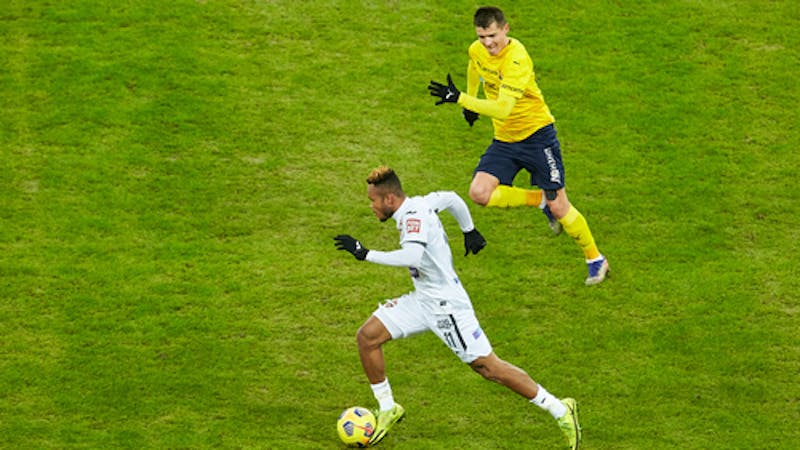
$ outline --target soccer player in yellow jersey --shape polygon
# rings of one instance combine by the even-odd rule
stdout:
[[[482,156],[475,170],[469,193],[471,199],[480,205],[494,207],[538,206],[548,216],[553,233],[559,234],[562,229],[576,241],[583,251],[588,267],[587,285],[601,284],[610,269],[605,256],[600,253],[584,216],[569,202],[565,190],[565,172],[553,117],[536,82],[532,61],[522,42],[508,36],[509,26],[502,11],[495,7],[481,7],[474,14],[474,23],[478,39],[470,45],[466,93],[459,92],[448,73],[447,84],[431,81],[429,88],[431,95],[441,99],[435,104],[456,103],[462,107],[465,119],[471,127],[481,114],[491,117],[494,129],[494,139]],[[531,182],[539,189],[522,189],[512,185],[514,178],[523,168],[531,174]],[[482,86],[485,99],[477,98],[478,90]]]

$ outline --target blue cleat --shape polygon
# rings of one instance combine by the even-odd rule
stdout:
[[[584,283],[588,286],[595,285],[601,283],[606,277],[609,271],[609,265],[606,258],[601,255],[601,257],[594,261],[587,263],[588,267],[588,276]]]

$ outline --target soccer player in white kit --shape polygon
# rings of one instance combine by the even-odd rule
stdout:
[[[389,301],[379,307],[356,333],[361,362],[379,406],[377,414],[378,423],[370,443],[375,444],[385,437],[390,428],[404,417],[405,409],[395,401],[386,375],[382,345],[390,340],[403,338],[431,330],[464,362],[485,378],[505,386],[550,413],[557,420],[572,449],[577,449],[580,441],[580,430],[576,401],[570,398],[559,400],[539,385],[523,370],[501,359],[495,354],[487,337],[481,328],[468,295],[455,272],[447,236],[438,216],[439,211],[446,210],[454,216],[464,234],[466,254],[477,254],[487,243],[476,229],[466,204],[456,193],[449,191],[434,192],[424,196],[407,197],[395,172],[390,168],[383,166],[373,170],[367,179],[369,197],[374,215],[383,222],[393,217],[400,235],[400,249],[386,252],[367,249],[356,239],[346,234],[334,237],[337,249],[348,251],[358,259],[385,265],[409,268],[415,290]]]

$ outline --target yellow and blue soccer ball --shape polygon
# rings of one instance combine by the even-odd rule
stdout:
[[[376,416],[367,408],[357,406],[353,406],[344,410],[339,417],[337,424],[337,432],[342,442],[352,447],[358,447],[363,448],[369,446],[369,442],[375,431],[377,424]]]

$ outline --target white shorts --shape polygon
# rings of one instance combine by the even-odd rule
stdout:
[[[373,314],[381,321],[390,333],[393,339],[406,338],[429,330],[433,332],[465,363],[470,363],[480,357],[487,356],[492,353],[492,347],[487,336],[483,332],[472,308],[466,309],[455,309],[446,313],[435,311],[415,291],[397,298],[389,300],[378,308]]]

